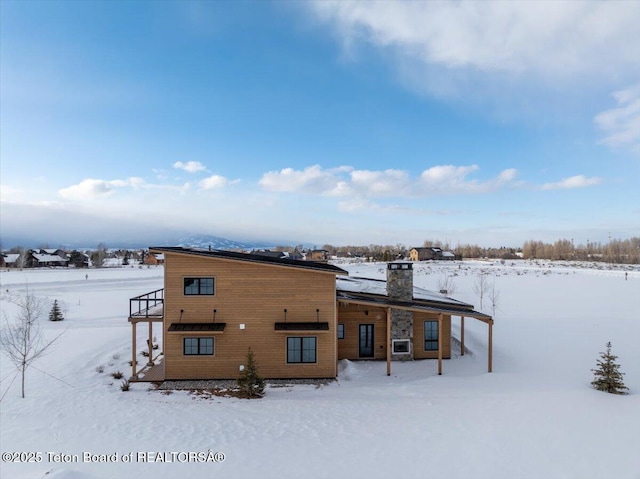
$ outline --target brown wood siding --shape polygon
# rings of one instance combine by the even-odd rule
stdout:
[[[359,355],[359,324],[374,324],[374,358],[361,358],[364,359],[386,359],[387,338],[386,327],[386,308],[372,307],[339,303],[338,308],[338,323],[344,324],[345,338],[338,340],[338,359],[351,359],[349,360],[361,359]]]
[[[438,351],[425,351],[424,344],[424,321],[431,320],[438,321],[438,315],[434,314],[414,312],[413,328],[414,330],[413,342],[414,354],[414,359],[438,359]],[[451,315],[443,315],[442,327],[443,343],[440,347],[442,347],[442,357],[448,360],[451,356]]]
[[[260,374],[266,378],[327,378],[336,376],[335,274],[278,266],[249,263],[225,259],[165,253],[165,312],[164,335],[165,368],[166,379],[227,379],[239,377],[239,366],[245,364],[247,351],[251,346]],[[313,364],[287,364],[286,351],[286,337],[312,336],[317,338],[317,362]],[[182,339],[186,337],[215,337],[214,356],[184,356]],[[216,308],[216,322],[227,323],[223,332],[168,332],[170,324],[179,322],[181,308],[183,323],[211,322]],[[188,296],[183,295],[183,281],[185,277],[215,277],[214,295]],[[274,323],[284,321],[284,308],[287,308],[287,322],[317,321],[329,323],[329,331],[275,331]],[[239,329],[242,323],[246,329]]]

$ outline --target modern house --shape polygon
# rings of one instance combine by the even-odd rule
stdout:
[[[130,299],[129,321],[132,326],[132,380],[236,379],[244,367],[249,347],[253,351],[262,376],[270,379],[295,378],[335,378],[338,374],[338,359],[361,359],[386,360],[389,375],[393,360],[437,359],[440,373],[443,359],[451,357],[451,320],[457,316],[461,321],[461,350],[464,354],[464,317],[475,318],[487,324],[489,337],[488,370],[491,371],[492,318],[474,310],[472,306],[440,294],[413,287],[412,262],[392,262],[387,264],[387,281],[349,277],[346,271],[329,263],[285,259],[256,254],[174,247],[150,248],[150,252],[165,255],[164,288]],[[148,338],[143,346],[147,357],[138,369],[137,328],[142,323],[148,326]],[[153,349],[153,324],[162,327],[162,348]]]

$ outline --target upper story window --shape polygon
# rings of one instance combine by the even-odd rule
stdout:
[[[211,277],[207,278],[184,278],[184,295],[214,295],[214,278]]]

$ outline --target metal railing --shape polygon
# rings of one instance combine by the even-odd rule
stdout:
[[[162,288],[130,299],[130,312],[129,317],[162,317],[163,315],[164,289]]]

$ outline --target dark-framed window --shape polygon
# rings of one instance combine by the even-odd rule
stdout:
[[[214,277],[198,278],[192,278],[184,278],[184,295],[214,295]]]
[[[439,340],[438,321],[424,321],[424,332],[425,346],[424,344],[425,351],[437,351],[439,346]]]
[[[317,363],[317,337],[287,337],[287,363],[293,364],[294,363]]]
[[[190,338],[192,337],[184,337],[183,340],[183,355],[214,355],[214,338],[200,337]]]
[[[344,325],[343,323],[339,323],[337,326],[337,338],[340,339],[344,339],[345,337],[345,332]]]

